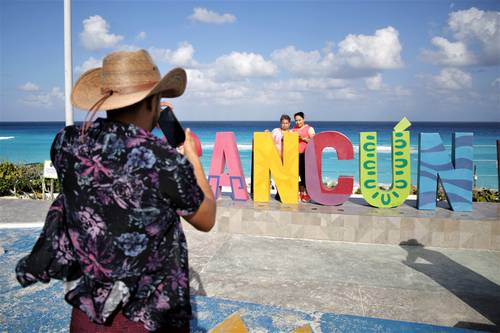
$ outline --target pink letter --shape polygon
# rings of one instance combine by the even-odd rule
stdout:
[[[233,200],[240,200],[244,201],[248,200],[248,195],[246,183],[241,162],[234,132],[217,132],[214,147],[210,168],[208,179],[209,182],[216,198],[219,196],[221,186],[231,186],[232,192],[231,196]],[[226,162],[227,164],[228,173],[224,173]]]
[[[354,176],[339,176],[337,185],[333,189],[329,189],[324,186],[322,182],[322,153],[324,148],[330,147],[335,149],[339,160],[352,160],[354,156],[353,146],[351,141],[346,136],[339,132],[333,131],[322,132],[314,136],[307,146],[305,153],[305,162],[306,184],[308,193],[314,201],[324,205],[339,205],[347,201],[352,193],[354,181]]]

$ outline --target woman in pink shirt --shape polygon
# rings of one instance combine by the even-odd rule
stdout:
[[[272,134],[273,140],[277,149],[280,154],[281,157],[282,155],[282,148],[284,133],[289,131],[291,120],[289,116],[285,114],[282,114],[280,118],[280,128],[277,128],[273,129]],[[279,201],[280,201],[280,196],[278,190],[276,193],[275,199]]]
[[[315,133],[314,128],[304,123],[304,112],[298,112],[294,114],[295,123],[295,127],[291,130],[299,133],[299,174],[300,178],[299,185],[299,199],[303,202],[310,202],[311,199],[306,190],[305,173],[305,153],[306,147],[310,140],[314,137]]]
[[[273,140],[278,151],[279,151],[280,155],[282,155],[282,145],[284,134],[284,133],[289,131],[291,120],[289,116],[285,114],[282,114],[280,118],[280,128],[277,128],[273,129],[272,134]]]

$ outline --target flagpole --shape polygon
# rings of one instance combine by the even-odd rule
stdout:
[[[65,120],[66,126],[72,125],[74,124],[73,117],[73,113],[70,96],[71,96],[72,82],[72,54],[71,31],[71,0],[64,0],[64,54],[65,76]]]

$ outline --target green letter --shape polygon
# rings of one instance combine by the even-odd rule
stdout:
[[[360,187],[364,198],[370,205],[381,208],[390,208],[399,206],[405,201],[409,194],[411,187],[410,164],[410,138],[409,131],[404,131],[412,124],[404,117],[394,128],[392,135],[392,186],[387,190],[382,190],[378,188],[377,169],[377,153],[376,149],[377,141],[377,136],[376,132],[361,132],[359,147]]]

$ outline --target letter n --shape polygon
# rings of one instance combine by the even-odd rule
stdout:
[[[231,194],[233,200],[240,200],[244,201],[248,200],[248,195],[247,188],[240,157],[238,151],[234,132],[217,132],[214,147],[209,173],[208,180],[216,198],[220,196],[220,190],[222,186],[231,186],[232,193]],[[226,174],[225,170],[226,163],[228,171]]]
[[[286,204],[296,204],[298,200],[298,133],[284,133],[283,146],[282,144],[283,162],[272,138],[271,133],[267,132],[256,132],[254,135],[254,179],[252,180],[254,185],[254,201],[265,202],[269,202],[270,186],[270,173],[272,174],[281,198],[282,202]]]
[[[452,143],[452,157],[447,153],[443,144],[441,137],[438,133],[420,133],[419,140],[418,188],[418,195],[417,208],[423,210],[433,210],[436,206],[436,198],[438,183],[440,182],[444,190],[448,202],[452,210],[457,211],[472,211],[472,188],[473,166],[473,133],[454,133]]]

